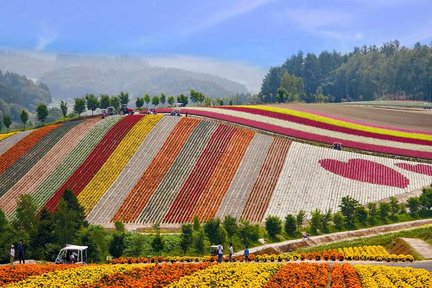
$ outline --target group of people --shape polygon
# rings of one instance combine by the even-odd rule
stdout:
[[[14,245],[11,245],[10,254],[10,263],[12,266],[14,262],[16,257],[16,253],[17,251],[20,265],[21,263],[25,264],[25,263],[24,245],[22,241],[20,241],[16,250]]]
[[[218,263],[221,263],[223,258],[223,248],[222,243],[219,243],[218,247],[217,245],[217,254],[218,258],[217,259]],[[229,250],[229,262],[233,262],[233,252],[234,252],[232,243],[230,243]],[[248,246],[246,246],[244,252],[245,261],[248,262],[249,260],[249,251]]]

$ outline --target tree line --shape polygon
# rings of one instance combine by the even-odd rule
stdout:
[[[412,48],[401,46],[398,40],[385,43],[380,47],[374,46],[355,47],[351,52],[344,54],[334,51],[324,51],[317,55],[313,53],[305,54],[301,51],[290,57],[280,66],[272,67],[263,80],[260,92],[258,96],[260,101],[266,103],[299,101],[308,102],[330,102],[353,101],[365,101],[385,98],[417,100],[422,101],[432,101],[432,47],[418,43]]]

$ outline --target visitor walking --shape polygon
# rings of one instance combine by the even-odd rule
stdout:
[[[248,246],[246,246],[244,252],[245,261],[248,262],[249,262],[249,251]]]
[[[222,262],[223,252],[223,248],[222,243],[219,243],[218,248],[217,246],[218,256],[218,263],[221,263]]]
[[[25,258],[24,249],[24,245],[22,241],[21,240],[18,246],[18,252],[19,262],[21,265],[21,260],[24,265],[25,263]]]
[[[230,243],[229,250],[229,262],[233,262],[233,257],[232,259],[233,253],[233,248],[232,243]]]
[[[14,245],[11,245],[10,254],[10,263],[12,266],[15,259],[15,249]]]

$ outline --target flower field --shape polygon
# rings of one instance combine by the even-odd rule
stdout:
[[[1,141],[17,133],[18,132],[13,131],[15,132],[3,133],[5,134],[0,134],[0,141]]]
[[[157,114],[149,115],[118,116],[69,122],[14,134],[0,142],[0,168],[4,170],[0,175],[0,207],[9,219],[13,218],[19,196],[25,194],[32,195],[38,210],[46,207],[51,210],[55,209],[65,189],[71,188],[84,208],[89,223],[109,225],[118,219],[129,224],[148,226],[159,221],[162,225],[176,225],[191,221],[195,215],[204,220],[229,215],[254,222],[262,222],[269,214],[283,218],[288,214],[297,214],[301,209],[309,213],[316,209],[337,211],[342,197],[349,195],[363,204],[420,189],[430,184],[432,169],[431,164],[335,150],[292,141],[285,137],[266,134],[243,127],[197,117],[174,117]],[[388,141],[405,145],[422,153],[428,153],[428,135],[419,133],[355,125],[351,126],[340,120],[325,124],[382,135],[385,139],[369,137],[365,134],[357,137],[370,138],[375,142]],[[244,107],[222,108],[195,108],[187,109],[193,113],[211,117],[219,115],[240,118],[248,114],[252,121],[275,119],[274,113],[285,114],[281,112],[255,108],[255,114],[243,112],[249,109]],[[277,118],[271,125],[289,128],[291,122]],[[290,112],[289,117],[295,117],[323,123],[324,119],[295,115]],[[326,133],[346,133],[342,131],[334,131],[329,128]],[[232,118],[217,118],[224,121]],[[265,112],[270,116],[259,115]]]
[[[255,287],[329,287],[337,288],[344,287],[350,288],[373,287],[409,287],[428,288],[432,283],[431,273],[422,269],[383,266],[338,264],[330,265],[326,263],[290,263],[286,264],[274,263],[224,263],[219,265],[207,263],[186,264],[177,263],[173,264],[120,264],[88,265],[84,266],[72,265],[53,265],[53,264],[9,266],[0,267],[0,284],[4,287],[79,287],[83,288],[110,287]]]

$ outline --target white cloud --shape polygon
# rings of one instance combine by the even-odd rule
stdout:
[[[235,81],[245,85],[248,90],[254,93],[259,92],[263,78],[267,72],[267,69],[262,68],[248,64],[239,62],[234,62],[222,61],[215,59],[200,57],[177,55],[172,55],[168,56],[154,57],[144,58],[152,65],[163,67],[169,67],[182,69],[200,73],[206,73],[215,75]]]
[[[36,35],[37,41],[35,46],[34,49],[40,51],[44,50],[47,46],[56,40],[57,36],[57,32],[52,28],[44,24],[43,24],[38,34]]]

